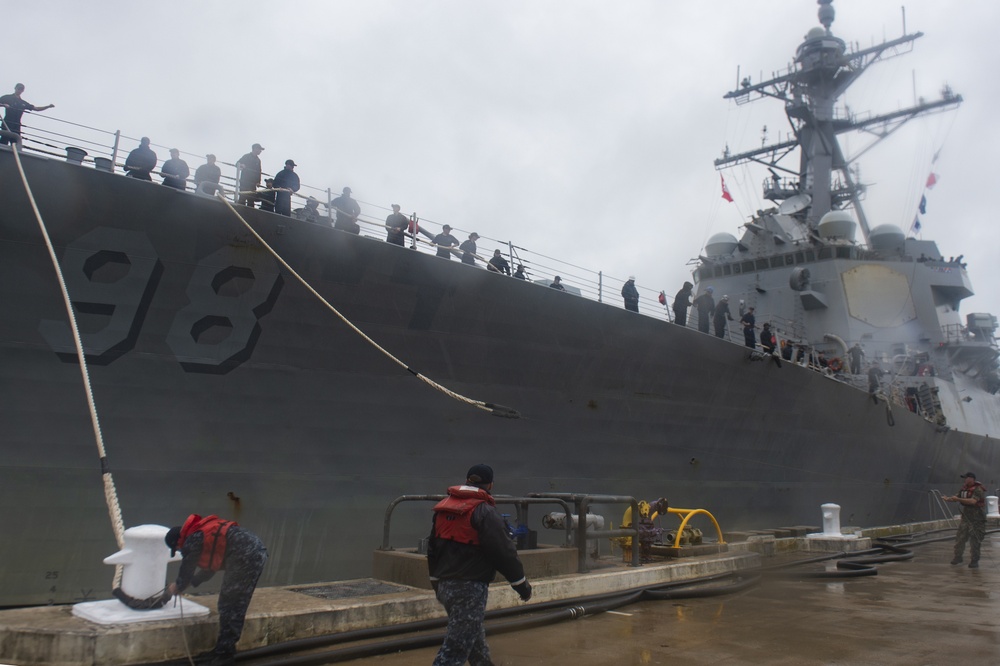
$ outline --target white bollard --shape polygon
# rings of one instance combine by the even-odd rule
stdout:
[[[146,599],[162,592],[165,586],[168,562],[182,559],[179,553],[171,558],[170,551],[163,540],[170,528],[158,525],[142,525],[126,529],[123,535],[124,543],[123,549],[104,559],[104,563],[114,565],[123,564],[121,590],[130,597],[137,599]]]
[[[838,550],[857,551],[871,546],[871,538],[861,537],[857,534],[841,534],[840,513],[841,508],[838,504],[827,503],[821,505],[823,524],[823,532],[807,534],[807,550]]]
[[[172,557],[164,541],[168,528],[160,525],[141,525],[125,530],[123,535],[124,545],[121,550],[103,560],[106,564],[123,565],[121,589],[129,597],[140,600],[159,595],[165,588],[168,562],[182,560],[180,553]],[[174,601],[158,609],[135,610],[116,598],[105,600],[76,603],[71,611],[73,615],[101,625],[110,625],[208,616],[210,612],[208,608],[187,599],[182,605]]]
[[[840,517],[840,506],[833,503],[829,503],[821,505],[823,521],[823,536],[834,536],[838,537],[842,536],[841,532]]]
[[[1000,508],[997,507],[1000,505],[1000,498],[997,496],[986,496],[987,510],[987,518],[1000,518]]]

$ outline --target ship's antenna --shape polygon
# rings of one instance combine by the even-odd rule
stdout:
[[[831,26],[835,18],[835,11],[832,6],[832,0],[817,0],[820,7],[818,11],[818,17],[820,22],[829,34],[830,32]]]

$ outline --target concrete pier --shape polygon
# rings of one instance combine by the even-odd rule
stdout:
[[[182,619],[124,625],[99,625],[73,615],[70,607],[42,607],[0,612],[0,664],[71,666],[96,663],[105,666],[149,663],[181,658],[211,649],[217,632],[216,595],[191,596],[191,600],[212,609],[209,618],[184,615]],[[366,628],[390,626],[446,616],[430,590],[398,582],[368,579],[303,586],[258,589],[253,598],[239,649],[244,651],[289,640]],[[533,578],[534,595],[531,604],[610,593],[727,573],[754,573],[780,557],[812,558],[825,548],[819,539],[802,536],[777,537],[773,534],[757,534],[747,540],[722,547],[704,546],[692,557],[675,557],[633,568],[617,560],[603,559],[592,572],[561,574]],[[952,520],[863,531],[850,547],[877,537],[954,527]],[[489,609],[523,606],[516,594],[503,582],[491,588]],[[987,554],[992,546],[984,544],[983,576],[993,576],[993,585],[1000,580],[1000,571],[988,571]],[[961,598],[934,600],[950,607],[964,603]],[[958,568],[936,567],[945,575]],[[183,615],[185,600],[179,601],[178,612]],[[393,565],[382,562],[383,570],[394,570]],[[412,559],[414,554],[403,552],[402,559]]]

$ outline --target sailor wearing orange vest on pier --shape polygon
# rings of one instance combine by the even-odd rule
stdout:
[[[172,596],[182,592],[190,585],[195,587],[211,578],[219,570],[225,571],[219,596],[218,607],[220,628],[216,646],[212,651],[199,656],[196,663],[221,666],[235,663],[236,645],[241,635],[248,606],[267,558],[267,551],[260,539],[234,522],[221,519],[214,515],[203,517],[192,513],[181,526],[170,528],[164,539],[173,556],[179,550],[183,558],[176,582],[169,584],[168,591]]]

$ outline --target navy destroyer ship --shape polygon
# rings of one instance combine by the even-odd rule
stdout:
[[[746,79],[728,96],[740,102],[764,96],[784,105],[795,136],[783,143],[723,157],[718,168],[749,160],[766,166],[765,196],[775,204],[747,222],[742,237],[718,234],[705,247],[693,276],[699,295],[709,288],[755,310],[794,351],[790,361],[698,332],[694,314],[686,327],[369,237],[115,174],[117,152],[93,161],[0,149],[0,391],[0,525],[0,606],[70,602],[109,596],[112,572],[101,560],[117,550],[103,476],[113,479],[125,524],[176,524],[192,511],[235,519],[262,536],[271,556],[261,584],[284,585],[367,576],[382,535],[384,507],[399,495],[441,492],[474,461],[494,464],[504,494],[545,491],[623,494],[709,509],[726,529],[817,523],[822,502],[841,503],[844,524],[877,525],[933,516],[932,490],[956,484],[959,473],[975,469],[992,488],[1000,454],[992,438],[1000,424],[994,316],[959,313],[960,302],[974,292],[962,261],[944,261],[933,242],[908,238],[901,228],[866,220],[859,201],[862,190],[836,140],[842,132],[878,128],[961,103],[957,94],[860,121],[837,111],[837,99],[866,68],[919,33],[853,52],[832,31],[832,6],[821,0],[820,25],[808,32],[788,73],[761,82]],[[430,525],[426,505],[394,520],[394,538],[413,546]],[[59,279],[72,301],[91,384],[85,387]],[[876,359],[886,374],[874,398],[868,393],[865,370]],[[857,343],[865,351],[864,370],[852,373],[846,352]],[[48,233],[63,276],[57,276],[41,231]],[[99,415],[99,429],[90,413],[88,391]],[[797,167],[784,168],[781,157],[798,158]]]

